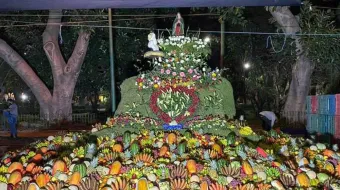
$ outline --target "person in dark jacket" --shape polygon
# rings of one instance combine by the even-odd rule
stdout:
[[[12,139],[13,138],[17,138],[17,131],[16,127],[18,116],[18,107],[14,100],[10,99],[8,100],[9,104],[10,104],[8,109],[4,110],[4,115],[7,119],[8,122],[10,126],[10,131]]]
[[[274,112],[268,111],[263,111],[259,113],[260,117],[262,121],[262,126],[264,130],[269,131],[272,129],[277,119],[277,118]]]

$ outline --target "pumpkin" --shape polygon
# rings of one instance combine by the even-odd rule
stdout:
[[[333,164],[329,162],[326,162],[324,166],[324,169],[331,174],[334,174],[335,172],[335,168]]]
[[[323,155],[328,157],[332,157],[335,153],[331,150],[327,149],[323,151]]]
[[[176,134],[172,133],[171,133],[167,136],[167,140],[168,144],[172,144],[176,143],[177,139]]]
[[[144,178],[142,179],[141,179],[138,181],[137,190],[148,190],[148,184],[146,179]]]
[[[297,184],[301,187],[310,187],[310,180],[306,174],[305,173],[301,173],[297,175],[296,180]]]
[[[188,172],[191,174],[196,173],[197,170],[196,165],[196,161],[194,160],[188,160],[187,163],[186,167],[187,167]]]
[[[214,145],[213,143],[212,150],[213,150],[217,152],[218,154],[222,154],[222,149],[220,145],[215,143]]]
[[[40,149],[41,153],[45,154],[48,150],[48,148],[44,146],[45,147],[41,147]]]
[[[253,174],[253,170],[251,165],[250,165],[248,161],[243,161],[242,164],[242,168],[246,175],[252,175]]]
[[[166,147],[165,145],[160,148],[159,156],[161,156],[161,157],[166,155],[166,154],[168,151],[169,150],[167,146]]]
[[[66,172],[67,168],[66,164],[65,162],[61,160],[57,160],[54,164],[53,166],[52,175],[54,175],[58,172],[56,171]]]
[[[111,175],[115,175],[119,174],[121,169],[122,165],[119,161],[115,161],[112,165],[109,173]]]
[[[112,148],[113,151],[116,152],[122,152],[123,150],[123,149],[122,145],[118,144],[115,144]]]
[[[33,156],[32,160],[35,162],[40,162],[43,158],[41,154],[35,154],[37,155]]]
[[[26,172],[32,172],[33,168],[37,165],[33,162],[29,163],[26,167]]]
[[[69,183],[70,185],[74,185],[78,186],[80,184],[81,176],[79,172],[75,172],[70,176]]]
[[[22,177],[21,172],[17,171],[15,171],[12,173],[11,174],[9,178],[8,183],[15,185],[19,182],[21,181]]]
[[[45,186],[47,186],[45,185],[49,182],[50,178],[48,174],[40,174],[36,179],[36,181],[37,185],[41,188]]]
[[[203,181],[200,185],[200,190],[208,190],[209,185],[208,185],[207,181]]]
[[[19,162],[14,162],[9,166],[8,171],[8,173],[13,173],[14,171],[18,171],[22,172],[23,170],[23,165]]]

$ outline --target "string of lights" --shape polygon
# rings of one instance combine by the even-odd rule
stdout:
[[[150,17],[142,18],[124,19],[115,19],[111,21],[114,21],[116,22],[121,21],[127,21],[144,20],[155,19],[170,18],[170,16],[164,16],[160,17]],[[63,22],[61,23],[62,25],[73,24],[90,23],[94,23],[107,22],[110,20],[96,20],[92,21],[77,21]],[[0,22],[5,22],[18,23],[33,24],[42,25],[46,25],[47,23],[36,22],[28,21],[10,20],[0,20]],[[60,25],[60,23],[56,23],[54,24]],[[53,24],[55,23],[51,23],[49,24]]]
[[[138,14],[140,15],[111,15],[114,17],[174,17],[177,15],[175,14],[156,14],[142,15]],[[55,15],[43,14],[0,14],[0,17],[46,17],[53,16]],[[108,17],[108,15],[104,14],[103,15],[99,14],[87,15],[76,14],[72,14],[68,15],[69,14],[63,14],[63,17]],[[219,14],[209,13],[203,13],[199,14],[188,14],[180,15],[184,17],[189,16],[219,16]],[[55,16],[59,16],[61,15],[57,15]]]
[[[250,35],[278,35],[287,36],[287,34],[282,32],[262,32],[242,31],[225,31],[224,34],[229,34]],[[315,36],[324,37],[340,37],[340,33],[300,33],[298,34],[293,34],[296,36],[306,36],[313,37],[311,36],[317,37]],[[150,30],[163,32],[164,31],[169,31],[169,29],[163,29],[132,27],[112,26],[112,28],[116,29],[137,30],[152,31]],[[62,26],[65,27],[80,27],[101,28],[109,28],[109,26],[107,25],[93,25],[79,24],[75,24],[63,23]],[[19,27],[40,26],[46,26],[46,23],[40,23],[36,24],[32,23],[34,24],[22,24],[12,25],[0,26],[0,28]],[[223,32],[219,31],[214,31],[194,30],[188,30],[188,32],[193,33],[203,33],[216,34],[220,34]],[[55,24],[60,25],[60,22]]]

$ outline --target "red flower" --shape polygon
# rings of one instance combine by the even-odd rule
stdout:
[[[170,89],[171,88],[173,92],[182,92],[189,95],[191,97],[192,101],[191,105],[189,106],[188,111],[190,114],[190,116],[194,115],[199,103],[199,99],[194,89],[189,89],[186,87],[180,86],[176,88],[174,88],[170,86],[166,86],[166,87],[161,88],[158,90],[153,92],[153,93],[150,98],[150,107],[153,112],[154,113],[162,120],[166,123],[169,123],[174,120],[178,123],[179,123],[187,118],[186,117],[184,114],[178,116],[174,119],[165,113],[158,107],[157,102],[158,97],[164,92]]]

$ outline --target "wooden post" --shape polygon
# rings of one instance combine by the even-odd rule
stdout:
[[[220,58],[220,69],[223,69],[224,67],[224,61],[225,45],[225,22],[222,18],[221,23],[221,39],[220,44],[221,42]]]
[[[111,84],[111,96],[112,112],[113,114],[116,110],[116,101],[115,84],[115,80],[114,63],[114,58],[113,45],[113,41],[112,24],[112,13],[111,8],[108,9],[109,25],[109,40],[110,58],[110,66]]]

